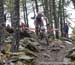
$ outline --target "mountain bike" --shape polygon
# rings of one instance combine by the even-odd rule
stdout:
[[[39,25],[38,30],[38,39],[40,39],[40,41],[43,40],[45,40],[47,45],[49,45],[47,33],[45,30],[44,26],[42,26],[40,27]]]

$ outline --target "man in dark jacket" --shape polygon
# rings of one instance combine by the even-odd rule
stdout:
[[[64,30],[64,36],[67,37],[68,37],[68,34],[69,28],[67,23],[65,23]]]

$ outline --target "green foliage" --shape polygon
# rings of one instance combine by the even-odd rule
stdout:
[[[72,39],[75,40],[75,28],[74,26],[72,33]]]
[[[24,6],[25,6],[26,2],[26,0],[20,0],[20,4]]]
[[[73,60],[72,65],[75,65],[75,61],[74,62]]]
[[[75,28],[74,26],[72,33],[75,34]]]
[[[13,11],[14,7],[13,0],[6,0],[5,3],[6,6],[8,11],[11,12]]]

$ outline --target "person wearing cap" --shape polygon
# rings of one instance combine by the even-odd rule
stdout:
[[[67,23],[66,22],[63,30],[64,30],[64,37],[68,37],[68,34],[69,28]]]

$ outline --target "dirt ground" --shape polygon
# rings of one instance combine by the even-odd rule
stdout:
[[[61,44],[59,42],[57,43],[53,42],[55,43],[49,43],[49,45],[43,44],[39,47],[41,48],[39,52],[38,54],[37,52],[37,56],[38,56],[35,61],[35,65],[39,65],[40,62],[71,62],[69,59],[65,59],[65,57],[68,52],[68,50],[69,50],[75,46],[73,44],[65,43],[65,42]],[[42,63],[41,65],[43,65]],[[68,61],[68,60],[69,60],[70,61]]]

